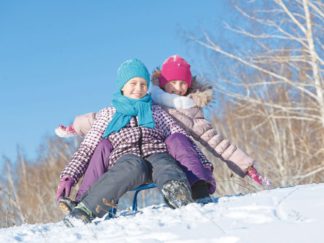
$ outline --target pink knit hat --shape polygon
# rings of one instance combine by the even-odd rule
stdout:
[[[185,59],[178,55],[173,55],[166,59],[162,65],[161,70],[161,74],[159,78],[159,84],[162,89],[168,82],[170,82],[176,80],[180,80],[185,81],[188,85],[188,87],[191,87],[192,80],[192,76],[189,63],[187,63]]]

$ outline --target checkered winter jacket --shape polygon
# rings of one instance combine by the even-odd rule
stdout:
[[[118,132],[109,135],[109,139],[114,149],[113,150],[109,158],[109,168],[115,164],[115,163],[122,155],[131,153],[143,157],[156,153],[167,152],[167,148],[164,140],[170,135],[174,133],[182,133],[187,136],[186,132],[178,125],[173,118],[158,105],[153,105],[152,109],[153,113],[153,118],[156,125],[154,129],[142,127],[139,128],[136,117],[132,118],[128,125]],[[97,113],[96,118],[89,131],[86,135],[79,148],[73,156],[69,164],[64,169],[61,174],[61,178],[65,176],[69,176],[73,178],[75,183],[77,183],[79,179],[84,173],[87,167],[91,157],[96,147],[101,140],[104,132],[117,109],[108,106]],[[198,153],[203,164],[210,168],[213,166],[211,164],[196,146],[195,149]]]

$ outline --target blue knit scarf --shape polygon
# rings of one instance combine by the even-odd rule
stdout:
[[[112,105],[117,109],[111,121],[107,127],[103,135],[103,138],[107,138],[111,133],[120,131],[123,128],[130,122],[131,117],[138,116],[138,125],[149,128],[155,128],[155,123],[153,119],[152,106],[152,102],[151,95],[147,94],[140,99],[134,99],[123,96],[120,91],[113,95]]]

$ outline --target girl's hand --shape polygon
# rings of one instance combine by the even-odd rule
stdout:
[[[56,200],[58,201],[63,197],[68,197],[70,194],[72,186],[73,188],[74,183],[73,179],[71,177],[67,176],[66,176],[62,178],[59,183],[56,194]]]
[[[247,175],[252,179],[258,184],[262,186],[268,187],[272,184],[271,183],[268,178],[265,177],[260,175],[257,171],[253,166],[250,166],[247,171]]]

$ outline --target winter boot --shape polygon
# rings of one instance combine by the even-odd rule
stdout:
[[[66,215],[70,213],[71,213],[72,210],[77,206],[77,202],[70,199],[71,198],[64,197],[59,200],[59,207],[62,212]]]
[[[162,188],[162,193],[167,204],[172,208],[178,208],[186,205],[192,202],[194,202],[193,201],[189,187],[183,181],[179,181],[171,180],[164,184]]]
[[[191,190],[192,188],[192,198],[195,200],[200,198],[204,198],[209,196],[208,185],[208,183],[204,181],[200,180],[192,185]]]
[[[91,223],[94,218],[93,215],[93,214],[81,201],[71,212],[71,213],[64,217],[63,221],[64,223],[67,227],[71,227],[78,226],[86,224]]]
[[[209,186],[207,182],[203,181],[199,181],[194,184],[193,184],[191,188],[192,190],[192,197],[195,201],[197,203],[202,204],[206,204],[211,202],[214,200],[210,197],[209,193],[209,189],[208,191]]]
[[[72,137],[77,135],[77,134],[72,125],[67,126],[67,127],[63,125],[61,125],[55,129],[55,132],[57,136],[64,138]]]

